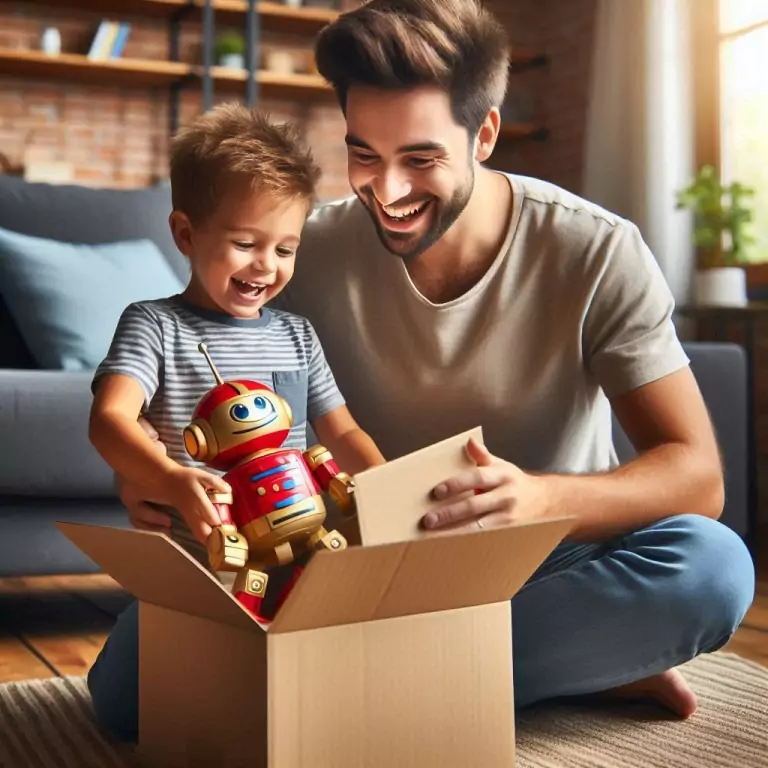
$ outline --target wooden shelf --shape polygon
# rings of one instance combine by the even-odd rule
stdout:
[[[306,74],[284,75],[262,70],[257,72],[256,76],[261,92],[265,98],[286,99],[294,100],[307,99],[313,100],[322,99],[331,99],[335,96],[333,91],[323,78],[318,75]],[[215,82],[215,89],[222,91],[235,91],[244,93],[247,76],[247,71],[220,67],[213,67],[212,72]],[[202,67],[195,70],[202,78]]]
[[[52,78],[110,86],[149,87],[166,87],[185,79],[189,80],[191,85],[199,85],[203,75],[203,67],[174,62],[136,59],[90,60],[85,55],[67,54],[51,57],[39,52],[0,48],[0,75],[35,78]],[[333,97],[333,91],[319,75],[304,74],[282,75],[267,71],[258,71],[257,80],[265,98],[288,99],[320,99]],[[239,91],[244,93],[247,71],[213,66],[212,73],[217,91],[228,92]]]
[[[205,0],[156,0],[69,0],[68,9],[80,9],[115,17],[124,15],[156,18],[170,18],[174,13],[186,11],[196,11],[195,16],[189,14],[184,18],[200,20]],[[314,34],[340,14],[334,9],[313,8],[295,8],[276,2],[258,2],[257,9],[262,25],[265,30],[299,34]],[[214,0],[215,18],[218,26],[222,24],[230,25],[242,23],[248,6],[246,0]],[[48,5],[52,4],[52,0],[31,0],[39,4]]]
[[[339,16],[339,12],[333,9],[315,8],[295,8],[274,2],[261,2],[257,4],[257,9],[265,28],[289,32],[316,32]],[[244,16],[247,10],[247,3],[243,0],[216,0],[215,5],[216,13],[228,15]],[[196,4],[202,8],[204,4],[203,0],[195,0]]]
[[[543,140],[549,137],[549,131],[545,127],[533,124],[503,123],[500,129],[499,135],[499,139],[507,141],[531,139],[532,140]]]
[[[189,65],[176,62],[134,59],[90,60],[85,55],[73,54],[61,54],[54,57],[48,56],[41,52],[20,50],[0,47],[0,74],[19,77],[66,79],[72,81],[83,81],[94,84],[115,86],[160,87],[168,86],[191,74],[192,69]]]

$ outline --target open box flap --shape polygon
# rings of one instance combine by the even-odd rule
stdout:
[[[369,547],[353,547],[340,552],[321,552],[315,555],[271,625],[270,633],[287,632],[461,608],[504,601],[511,598],[573,526],[573,517],[467,533],[433,534],[419,540]]]
[[[482,429],[478,427],[355,475],[355,496],[358,513],[358,522],[362,543],[367,546],[420,539],[428,533],[419,527],[419,521],[435,502],[430,497],[431,490],[443,480],[476,466],[466,454],[465,447],[470,436],[483,442]]]
[[[263,629],[219,582],[189,554],[164,534],[94,525],[58,522],[57,527],[77,546],[125,589],[139,600],[233,626],[239,628],[263,633]]]

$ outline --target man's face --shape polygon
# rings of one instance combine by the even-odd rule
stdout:
[[[349,181],[354,191],[369,212],[384,246],[392,253],[405,259],[415,258],[436,243],[458,219],[469,201],[474,185],[474,165],[472,148],[466,129],[455,122],[447,92],[435,87],[421,87],[403,91],[390,91],[354,85],[347,94],[346,113]]]

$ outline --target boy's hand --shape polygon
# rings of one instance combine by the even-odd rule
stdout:
[[[214,505],[206,494],[209,489],[221,493],[231,493],[231,487],[223,480],[217,476],[197,468],[177,467],[169,473],[167,496],[172,506],[177,509],[198,541],[204,545],[212,531],[212,527],[221,525],[222,521]]]

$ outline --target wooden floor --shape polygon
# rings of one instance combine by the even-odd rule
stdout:
[[[57,676],[85,674],[99,652],[116,617],[130,600],[114,581],[104,576],[49,577],[0,579],[0,682]],[[768,667],[768,537],[763,536],[766,545],[758,555],[758,587],[754,603],[740,628],[725,650],[732,651]]]

